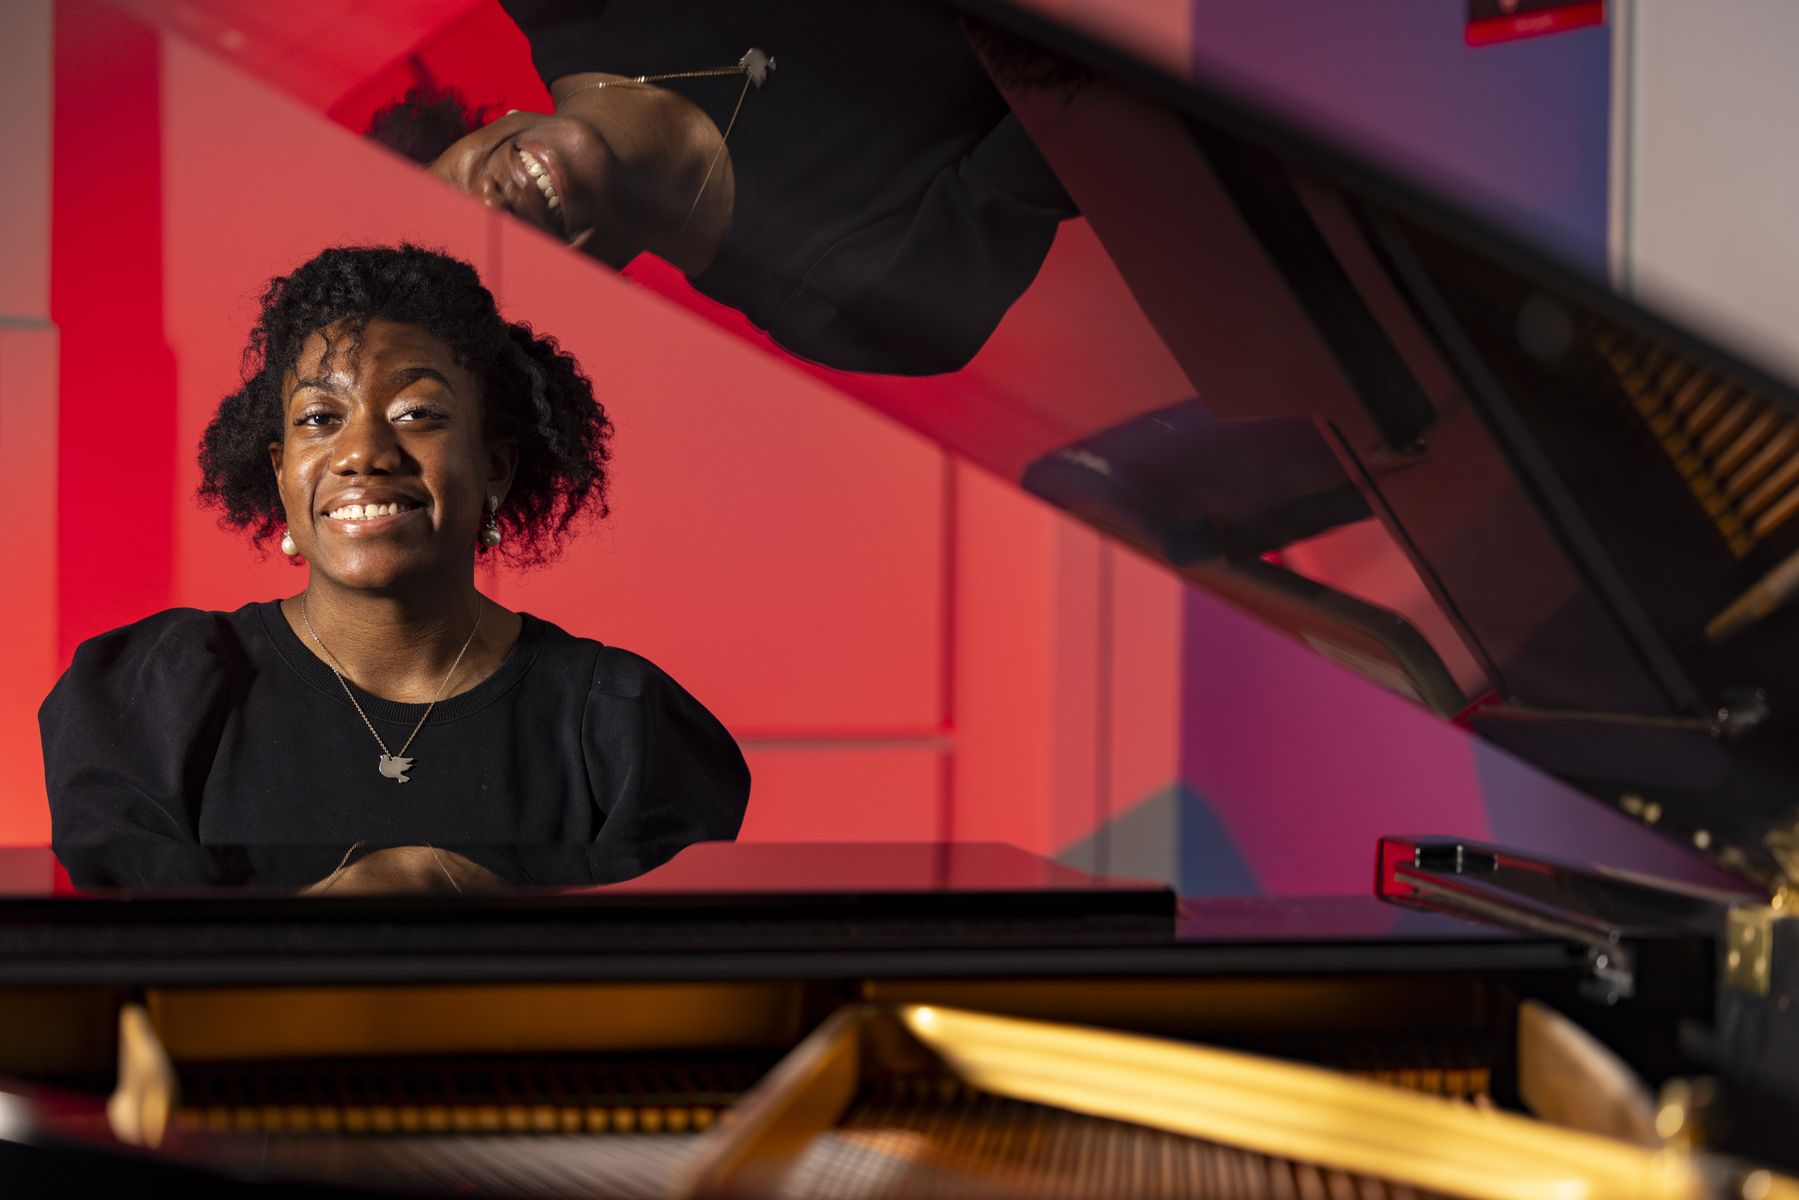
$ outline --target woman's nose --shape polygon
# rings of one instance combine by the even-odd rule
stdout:
[[[399,445],[392,428],[383,418],[367,417],[351,419],[338,437],[332,470],[339,474],[374,474],[391,473],[398,468],[400,461]]]

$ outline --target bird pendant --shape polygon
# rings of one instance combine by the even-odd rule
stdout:
[[[414,759],[410,757],[399,757],[384,754],[380,756],[378,769],[381,775],[401,783],[409,782],[409,776],[404,773],[411,769]]]

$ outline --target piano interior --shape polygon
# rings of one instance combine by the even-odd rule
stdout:
[[[1549,1052],[1523,1015],[1572,1001],[1560,951],[1496,944],[1459,957],[1377,955],[1330,969],[1295,970],[1291,957],[1193,977],[1048,974],[1034,977],[799,974],[763,981],[145,987],[0,992],[0,1063],[38,1096],[38,1145],[108,1146],[137,1172],[151,1163],[200,1164],[225,1178],[392,1193],[512,1196],[1228,1196],[1336,1200],[1440,1195],[1526,1197],[1570,1187],[1595,1195],[1695,1195],[1731,1171],[1658,1135],[1648,1086],[1588,1034],[1558,1029],[1631,1082],[1569,1076],[1567,1042],[1555,1047],[1557,1080],[1577,1100],[1551,1109],[1555,1124],[1527,1117],[1529,1059]],[[1669,1030],[1645,1028],[1641,1010],[1616,1030],[1640,1068]]]

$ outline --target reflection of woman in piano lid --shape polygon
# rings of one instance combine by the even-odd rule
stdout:
[[[748,772],[733,739],[699,702],[648,661],[502,607],[475,589],[475,565],[483,556],[534,565],[553,556],[582,519],[604,515],[610,423],[573,358],[525,325],[506,322],[470,266],[434,252],[407,247],[326,250],[265,290],[241,390],[224,399],[201,441],[201,497],[261,547],[273,542],[307,573],[299,594],[226,612],[172,609],[85,642],[40,712],[55,846],[68,865],[134,882],[156,881],[158,846],[225,845],[336,847],[329,861],[295,870],[345,883],[358,870],[344,846],[411,848],[410,861],[446,879],[518,874],[505,861],[471,862],[444,845],[582,843],[595,880],[622,878],[662,862],[691,841],[735,837],[747,802]],[[393,849],[370,862],[395,867]]]
[[[538,71],[552,91],[554,114],[512,112],[448,146],[420,139],[419,109],[402,106],[377,120],[376,137],[430,163],[433,173],[619,268],[646,250],[680,267],[699,291],[740,311],[793,353],[840,369],[905,374],[948,372],[966,363],[1037,274],[1061,221],[1076,214],[1073,204],[989,79],[953,16],[924,5],[879,2],[721,3],[716,0],[505,0],[505,6],[529,38]]]

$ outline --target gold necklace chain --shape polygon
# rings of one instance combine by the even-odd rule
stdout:
[[[767,74],[776,67],[775,60],[759,49],[752,47],[733,65],[720,67],[654,74],[646,74],[619,80],[604,80],[582,85],[567,94],[571,96],[580,92],[614,86],[638,85],[680,79],[717,77],[741,74],[746,75],[746,81],[759,87],[765,82]]]
[[[652,90],[645,85],[672,80],[717,77],[743,74],[744,81],[729,119],[687,213],[673,240],[678,243],[691,223],[700,202],[723,154],[750,87],[760,88],[776,65],[776,61],[758,48],[750,48],[734,66],[654,74],[641,75],[627,79],[598,81],[580,86],[566,94],[563,101],[581,93],[611,87]]]
[[[307,602],[309,589],[301,597],[302,617],[309,634],[326,658],[328,666],[365,725],[383,751],[378,767],[381,775],[401,783],[410,781],[405,772],[410,769],[414,760],[404,756],[448,686],[479,629],[485,607],[484,598],[477,594],[477,613],[474,625],[432,699],[397,754],[391,752],[351,689],[338,662],[322,641],[310,621]]]

